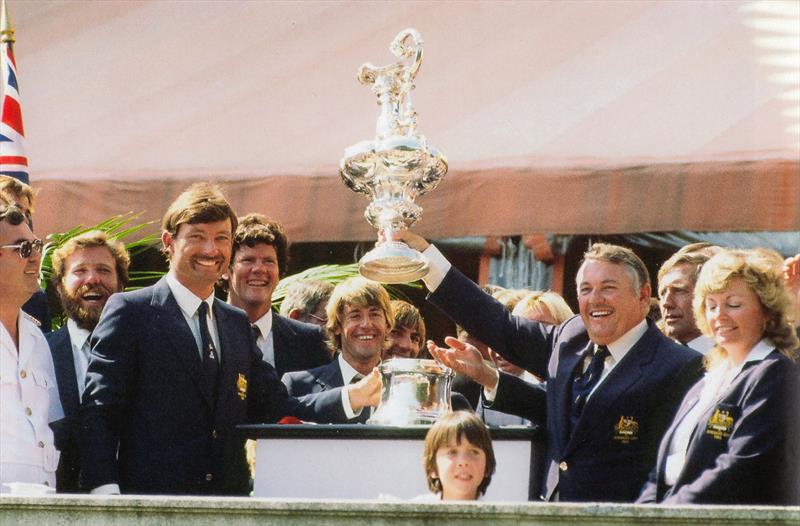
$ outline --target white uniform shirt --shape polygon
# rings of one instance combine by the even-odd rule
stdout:
[[[59,397],[53,363],[48,344],[37,324],[26,314],[20,311],[18,324],[19,336],[19,353],[6,327],[0,324],[0,445],[0,484],[19,482],[42,484],[55,488],[55,473],[60,455],[54,444],[54,436],[48,424],[64,417]],[[9,492],[9,487],[0,485],[0,493]]]

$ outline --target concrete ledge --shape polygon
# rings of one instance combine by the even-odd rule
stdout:
[[[486,502],[454,503],[425,503],[392,501],[320,500],[283,500],[248,498],[193,497],[189,498],[124,496],[112,497],[74,496],[22,497],[3,495],[0,499],[0,526],[151,526],[167,524],[171,526],[268,526],[273,525],[312,526],[425,526],[430,525],[489,526],[534,525],[538,526],[593,525],[611,526],[670,525],[737,526],[776,525],[797,526],[800,522],[800,507],[691,506],[667,507],[646,505],[503,503]]]

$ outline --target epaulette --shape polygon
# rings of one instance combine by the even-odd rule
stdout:
[[[24,311],[21,311],[24,317],[36,325],[36,326],[40,328],[41,326],[41,322],[36,318]]]

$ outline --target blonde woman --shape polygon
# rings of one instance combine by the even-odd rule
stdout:
[[[639,498],[639,502],[726,504],[797,504],[800,499],[798,440],[800,391],[797,366],[798,340],[788,318],[789,296],[781,271],[781,258],[770,250],[726,250],[711,258],[703,267],[696,286],[693,307],[698,326],[705,335],[715,338],[716,346],[706,358],[707,374],[688,393],[660,445],[656,465]]]

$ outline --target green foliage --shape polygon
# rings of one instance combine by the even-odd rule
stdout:
[[[349,278],[358,276],[358,267],[356,263],[343,265],[341,264],[335,264],[315,266],[295,274],[282,278],[273,293],[272,299],[273,309],[278,310],[289,286],[295,282],[309,279],[313,279],[333,284],[334,286]],[[383,284],[392,299],[401,299],[406,301],[410,301],[408,297],[403,290],[403,286],[418,289],[423,288],[419,282],[398,285],[393,285]]]

